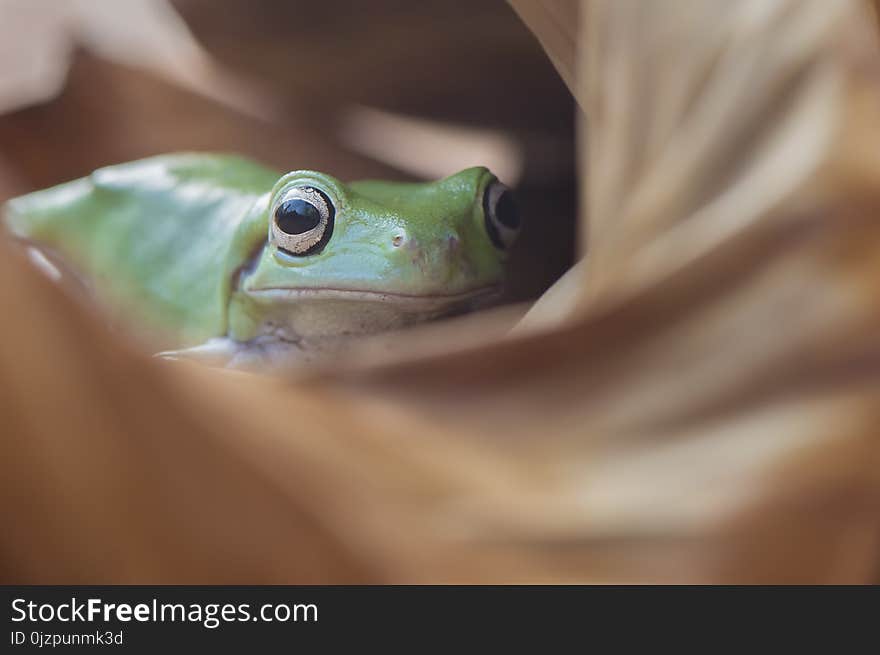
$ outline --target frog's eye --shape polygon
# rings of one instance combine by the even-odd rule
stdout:
[[[511,192],[504,184],[494,180],[486,189],[483,199],[483,211],[486,230],[493,245],[502,250],[509,248],[515,240],[520,228],[520,220],[518,210]]]
[[[324,193],[313,187],[301,186],[286,190],[277,200],[272,212],[271,237],[281,250],[289,254],[300,256],[312,254],[320,250],[328,241],[333,229],[334,209],[332,204]]]

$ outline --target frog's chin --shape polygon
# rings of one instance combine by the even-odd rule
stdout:
[[[281,330],[292,338],[321,338],[375,333],[402,328],[424,321],[457,314],[492,305],[499,300],[502,290],[501,285],[492,285],[452,294],[411,294],[382,291],[329,288],[285,288],[281,287],[250,289],[245,292],[265,311],[262,333]]]

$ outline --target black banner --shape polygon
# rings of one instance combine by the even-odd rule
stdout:
[[[441,644],[466,650],[475,633],[500,644],[547,646],[560,640],[575,640],[583,647],[609,637],[618,645],[635,641],[701,634],[714,627],[715,640],[729,641],[732,636],[772,629],[802,636],[818,626],[830,626],[845,597],[847,628],[840,636],[851,636],[862,627],[873,633],[880,592],[877,588],[825,588],[818,593],[805,588],[567,587],[310,587],[303,586],[219,587],[103,586],[35,587],[0,587],[7,623],[4,653],[38,649],[78,648],[140,651],[161,649],[208,648],[239,649],[317,646],[323,650],[348,644],[409,646],[413,651]]]

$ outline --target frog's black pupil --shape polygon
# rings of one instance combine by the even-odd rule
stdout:
[[[510,191],[504,191],[497,200],[495,211],[496,219],[507,228],[516,229],[520,226],[520,219],[518,209]]]
[[[321,220],[321,215],[318,209],[307,201],[300,199],[292,199],[284,202],[276,209],[275,216],[276,226],[285,233],[293,235],[307,232],[318,226]]]

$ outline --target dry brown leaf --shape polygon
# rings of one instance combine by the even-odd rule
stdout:
[[[14,257],[0,256],[0,303],[7,309],[0,346],[0,410],[4,419],[0,481],[7,530],[0,537],[4,580],[24,582],[360,581],[876,582],[880,534],[880,303],[878,60],[868,5],[855,2],[620,1],[513,3],[544,45],[584,109],[582,251],[586,258],[537,304],[512,336],[498,337],[511,316],[472,318],[369,344],[341,365],[286,381],[155,363],[127,351]]]

